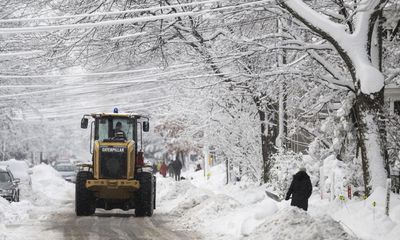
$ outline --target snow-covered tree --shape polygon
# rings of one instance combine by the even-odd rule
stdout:
[[[380,47],[379,40],[379,18],[384,7],[387,1],[361,1],[351,4],[351,8],[347,8],[343,5],[341,9],[335,9],[342,11],[344,17],[344,21],[340,22],[336,19],[330,19],[330,16],[314,9],[309,5],[300,0],[277,1],[283,7],[289,11],[293,16],[315,32],[332,45],[345,63],[347,70],[346,76],[339,72],[331,72],[333,79],[332,83],[347,86],[353,90],[355,95],[355,101],[354,108],[357,119],[358,129],[358,138],[363,164],[365,188],[366,194],[369,194],[370,190],[379,187],[384,187],[387,174],[385,170],[385,153],[386,142],[383,123],[381,119],[383,112],[383,99],[384,76],[381,71],[381,59],[379,56]]]

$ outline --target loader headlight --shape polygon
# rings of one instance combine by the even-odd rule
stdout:
[[[4,190],[0,190],[0,195],[12,195],[14,191],[13,189],[5,189],[7,190],[2,189]]]
[[[145,166],[143,167],[138,169],[137,171],[140,172],[146,172],[151,173],[153,170],[154,169],[150,166]]]

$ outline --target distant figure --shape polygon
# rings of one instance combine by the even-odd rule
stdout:
[[[153,163],[153,174],[156,174],[157,172],[157,167],[156,163]]]
[[[202,165],[198,164],[196,166],[195,172],[202,170],[201,166]]]
[[[306,173],[306,169],[304,168],[300,168],[300,171],[296,173],[293,177],[293,179],[286,196],[285,200],[289,200],[291,195],[292,195],[292,197],[291,206],[295,206],[304,209],[306,212],[308,208],[308,200],[311,195],[312,191],[312,186],[309,175]]]
[[[174,172],[173,165],[173,161],[169,163],[168,166],[168,173],[169,177],[175,178],[174,177],[175,173]]]
[[[166,162],[162,162],[160,169],[160,173],[165,179],[167,172],[168,168],[166,164],[164,163]]]
[[[180,181],[181,179],[180,177],[182,166],[181,162],[178,160],[176,160],[172,162],[173,166],[175,178],[176,181]]]
[[[160,172],[161,167],[161,163],[160,160],[157,164],[157,172]]]

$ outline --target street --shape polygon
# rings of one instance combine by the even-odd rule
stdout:
[[[41,239],[77,239],[82,240],[86,239],[95,240],[123,240],[127,239],[134,240],[141,240],[158,239],[162,240],[197,239],[201,238],[193,233],[183,232],[177,231],[169,224],[167,215],[159,214],[155,213],[153,217],[149,218],[136,218],[133,211],[124,212],[121,210],[114,210],[110,211],[98,210],[94,216],[88,217],[78,217],[75,215],[72,203],[68,203],[65,207],[52,210],[40,208],[31,212],[29,219],[19,224],[7,225],[8,236],[1,240],[10,239],[23,239],[28,240]]]

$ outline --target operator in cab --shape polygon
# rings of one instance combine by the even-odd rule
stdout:
[[[121,122],[117,122],[115,127],[113,137],[116,138],[121,138],[125,140],[127,140],[126,134],[125,133],[122,129],[122,124]]]

